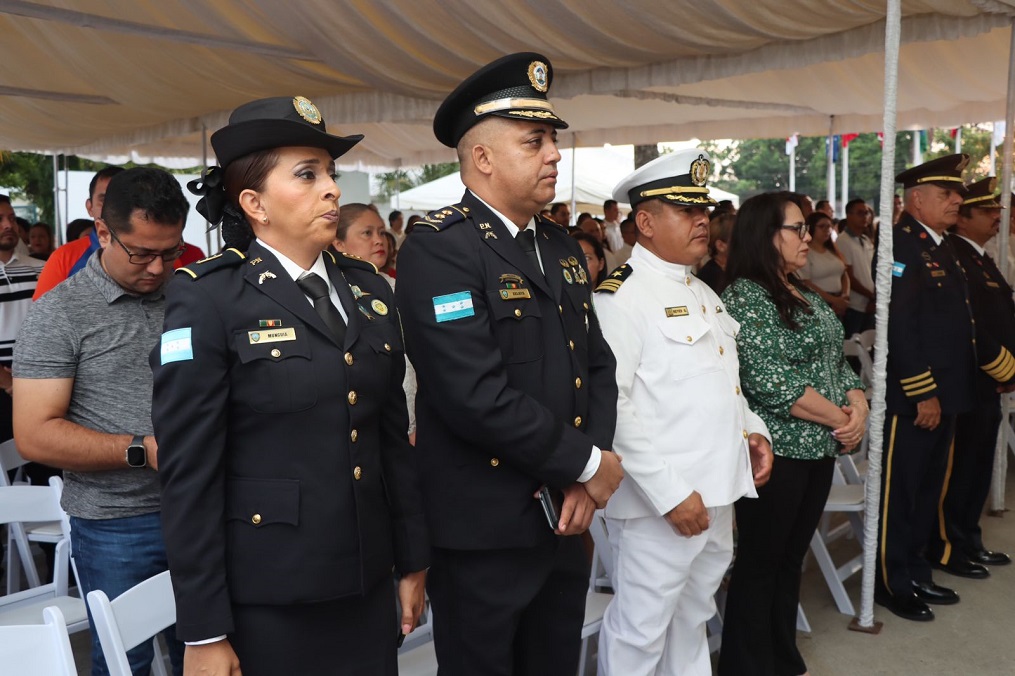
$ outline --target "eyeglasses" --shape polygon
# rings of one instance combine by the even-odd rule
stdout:
[[[130,263],[134,265],[148,265],[153,262],[156,258],[160,258],[166,262],[171,262],[180,258],[184,251],[184,244],[182,240],[174,250],[161,253],[148,253],[142,254],[131,252],[117,236],[113,230],[107,226],[107,228],[113,240],[116,241],[128,256]]]
[[[780,228],[790,230],[794,230],[802,241],[808,233],[809,228],[807,224],[803,222],[799,223],[793,224],[783,224]]]

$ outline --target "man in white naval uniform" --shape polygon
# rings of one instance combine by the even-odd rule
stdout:
[[[663,156],[633,172],[614,189],[613,198],[632,204],[639,235],[629,260],[598,287],[594,302],[606,338],[617,359],[618,409],[615,449],[623,456],[627,478],[607,504],[606,515],[615,573],[615,596],[604,617],[599,650],[600,673],[609,676],[711,675],[705,623],[716,612],[713,597],[732,558],[732,504],[743,495],[756,497],[755,487],[766,483],[772,464],[770,437],[764,422],[750,410],[741,391],[735,338],[740,326],[725,311],[719,296],[692,274],[692,266],[708,251],[708,207],[716,205],[706,186],[711,166],[707,152],[694,149]]]

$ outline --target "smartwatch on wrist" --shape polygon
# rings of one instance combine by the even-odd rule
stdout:
[[[127,465],[133,468],[142,468],[147,466],[147,453],[143,441],[144,437],[141,435],[134,435],[130,444],[126,450],[126,461]]]

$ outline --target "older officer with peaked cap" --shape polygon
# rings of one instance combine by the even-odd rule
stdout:
[[[875,601],[902,618],[927,622],[935,617],[928,604],[954,604],[960,600],[954,591],[934,583],[925,550],[934,522],[957,416],[971,409],[973,401],[973,378],[976,367],[972,319],[965,277],[945,232],[957,222],[965,190],[960,174],[969,162],[967,155],[952,154],[912,168],[895,177],[905,187],[905,210],[893,232],[891,308],[888,331],[887,406],[884,434],[886,448],[882,460],[882,505]]]
[[[410,631],[420,612],[429,551],[402,387],[404,361],[400,329],[389,286],[371,263],[325,250],[334,239],[339,207],[334,161],[363,137],[330,135],[314,103],[300,96],[263,99],[240,106],[210,139],[223,168],[215,167],[189,186],[204,197],[197,207],[213,224],[221,221],[227,250],[178,271],[169,287],[162,343],[153,351],[154,391],[153,419],[159,451],[164,533],[176,599],[178,636],[187,643],[186,674],[350,674],[397,674],[396,635]],[[402,576],[398,589],[404,612],[398,623],[391,573],[393,565]]]
[[[998,233],[1002,208],[994,194],[997,178],[986,178],[971,185],[960,209],[958,221],[948,239],[953,246],[966,276],[975,325],[976,351],[979,367],[974,376],[974,407],[957,417],[954,443],[949,452],[948,469],[938,503],[937,526],[933,532],[928,553],[934,565],[951,574],[972,578],[983,578],[989,575],[988,565],[1008,565],[1011,560],[1007,554],[987,550],[984,546],[979,521],[991,484],[996,436],[1001,420],[1000,393],[1012,391],[1015,372],[1015,307],[1010,287],[983,246]]]
[[[755,486],[766,483],[772,464],[770,438],[764,421],[750,410],[740,387],[736,340],[739,324],[728,315],[720,298],[691,271],[708,249],[708,208],[716,203],[708,194],[709,156],[704,150],[690,149],[655,159],[625,178],[614,190],[614,199],[631,203],[639,237],[629,260],[597,288],[596,304],[605,335],[617,359],[618,407],[615,448],[624,458],[626,478],[607,506],[606,513],[614,566],[616,594],[604,617],[599,654],[600,673],[630,676],[712,674],[704,624],[716,613],[713,597],[733,556],[733,503],[742,496],[756,497]]]
[[[587,529],[596,506],[603,506],[621,481],[620,460],[611,450],[616,417],[615,363],[592,307],[588,272],[580,248],[561,226],[537,214],[556,195],[557,130],[566,127],[545,97],[554,76],[549,60],[537,53],[506,55],[471,75],[446,98],[433,121],[437,140],[457,149],[467,190],[461,202],[433,212],[414,224],[400,252],[397,293],[410,359],[418,367],[417,452],[420,457],[426,516],[434,547],[428,587],[434,610],[436,651],[442,675],[570,674],[576,671],[588,578],[588,559],[577,535]],[[535,497],[546,486],[545,501]]]

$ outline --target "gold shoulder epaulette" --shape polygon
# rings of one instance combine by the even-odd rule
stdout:
[[[348,268],[359,269],[377,274],[379,274],[378,268],[372,263],[363,259],[357,255],[343,252],[333,253],[329,250],[325,250],[325,258],[341,268]]]
[[[620,287],[633,273],[633,269],[630,265],[625,263],[617,268],[608,275],[607,279],[597,286],[595,292],[615,293]]]
[[[548,227],[552,227],[559,230],[569,234],[569,229],[550,219],[540,214],[536,214],[536,219],[539,224]]]
[[[407,232],[411,232],[414,227],[421,226],[428,226],[432,228],[436,231],[441,231],[468,218],[469,208],[459,204],[450,206],[430,212],[417,221],[408,228]]]
[[[246,259],[246,255],[237,249],[230,247],[217,254],[208,257],[184,267],[179,268],[174,272],[187,274],[195,280],[207,274],[216,270],[237,265]]]

